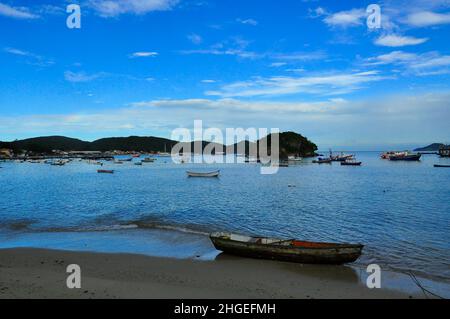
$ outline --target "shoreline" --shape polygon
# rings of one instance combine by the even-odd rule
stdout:
[[[255,263],[257,268],[262,264],[280,262],[242,258],[224,254],[214,248],[208,237],[198,233],[186,232],[164,229],[134,229],[128,229],[86,232],[46,232],[36,233],[30,232],[18,234],[14,232],[0,233],[0,252],[18,250],[42,251],[55,253],[90,254],[94,255],[121,256],[128,255],[146,257],[153,259],[168,259],[179,264],[187,261],[198,262],[221,263],[225,261],[234,260],[236,270],[246,263]],[[291,263],[283,263],[287,266],[282,269],[291,269],[301,277],[313,277],[319,282],[312,282],[311,287],[323,288],[322,278],[330,278],[346,285],[350,285],[349,289],[354,290],[357,286],[366,290],[370,290],[364,286],[368,275],[365,263],[358,262],[341,266],[321,265],[311,265]],[[412,296],[416,298],[432,297],[431,294],[424,295],[420,288],[415,284],[410,276],[404,272],[388,269],[382,267],[382,289],[376,290],[395,292],[396,298],[408,298]],[[450,287],[449,282],[429,279],[418,276],[419,282],[430,291],[446,298],[450,298]],[[343,295],[327,294],[316,297],[313,293],[305,294],[293,298],[305,298],[308,294],[311,298],[351,298]],[[363,292],[360,298],[391,298],[380,293],[368,294]],[[123,261],[121,272],[128,270],[129,266]],[[0,253],[0,279],[2,275],[2,254]],[[290,279],[295,282],[298,278],[294,276]],[[183,271],[179,269],[178,274],[183,275]],[[54,260],[59,260],[59,256],[54,256]],[[0,298],[5,297],[0,290]],[[357,294],[350,297],[359,298]],[[97,298],[108,298],[106,295]],[[238,274],[236,278],[243,277]],[[14,260],[10,264],[14,266]],[[31,272],[36,272],[32,268]],[[31,298],[39,297],[35,295]]]
[[[221,254],[212,261],[156,257],[134,254],[85,252],[29,248],[13,248],[0,250],[0,298],[191,298],[196,299],[225,298],[283,298],[306,299],[329,298],[395,299],[424,298],[419,289],[415,292],[397,291],[390,288],[369,289],[362,283],[357,270],[349,266],[331,266],[305,265],[272,261],[265,261],[242,258]],[[67,274],[66,267],[70,264],[78,264],[81,268],[81,289],[67,289],[66,284]],[[399,276],[394,276],[395,280],[403,280]]]

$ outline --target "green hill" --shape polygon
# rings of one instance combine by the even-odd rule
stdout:
[[[444,144],[440,143],[434,143],[425,147],[419,148],[414,149],[414,151],[419,152],[435,152],[439,151],[440,148],[444,146]]]
[[[0,148],[4,148],[13,149],[16,154],[22,151],[27,151],[44,154],[50,154],[53,150],[68,151],[114,151],[112,150],[125,151],[154,152],[170,152],[172,148],[177,142],[173,140],[157,137],[139,137],[139,136],[103,138],[90,142],[83,141],[78,139],[61,136],[50,136],[46,137],[39,137],[9,142],[0,142]],[[302,135],[292,132],[285,132],[279,134],[280,146],[280,157],[284,158],[290,155],[307,156],[313,156],[318,147]],[[238,151],[238,145],[245,145],[247,155],[249,151],[249,146],[254,142],[242,141],[226,147],[218,143],[217,151],[223,151],[228,153],[232,153]],[[191,151],[194,152],[194,145],[201,143],[201,150],[211,143],[204,141],[191,142]],[[261,144],[261,141],[267,141],[269,148],[273,135],[269,135],[256,142],[258,148]]]

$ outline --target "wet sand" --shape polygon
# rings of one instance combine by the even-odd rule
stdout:
[[[220,255],[213,261],[153,257],[141,255],[80,252],[26,248],[0,249],[0,298],[206,298],[394,298],[424,297],[423,295],[385,289],[369,289],[361,282],[358,270],[345,266],[328,266],[306,265],[269,261],[264,261]],[[66,269],[69,264],[78,264],[81,268],[81,289],[68,289],[66,285],[67,276]]]

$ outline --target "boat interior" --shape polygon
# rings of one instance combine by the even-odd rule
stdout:
[[[293,239],[289,239],[285,240],[272,238],[257,237],[253,237],[236,234],[228,233],[215,233],[210,236],[230,240],[247,243],[251,243],[267,245],[274,245],[289,246],[309,248],[326,248],[340,246],[345,245],[349,244],[326,243],[314,242],[302,241]]]

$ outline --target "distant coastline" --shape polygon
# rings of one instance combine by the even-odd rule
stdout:
[[[145,137],[136,136],[124,137],[114,137],[104,138],[89,142],[78,139],[61,136],[46,136],[8,142],[0,142],[0,149],[10,149],[14,154],[27,153],[31,153],[37,155],[50,155],[55,153],[55,151],[61,152],[80,151],[90,151],[109,152],[113,151],[130,152],[170,152],[178,142],[173,140],[153,136]],[[294,132],[285,132],[279,133],[280,153],[280,157],[286,157],[290,155],[296,155],[304,157],[311,157],[316,155],[317,145],[302,135]],[[247,155],[251,145],[258,147],[263,140],[270,146],[272,135],[268,135],[255,142],[247,141],[240,141],[231,145],[226,145],[205,141],[192,141],[190,147],[192,150],[199,149],[204,150],[207,145],[214,144],[215,150],[230,154],[236,154],[240,149],[244,149]]]

